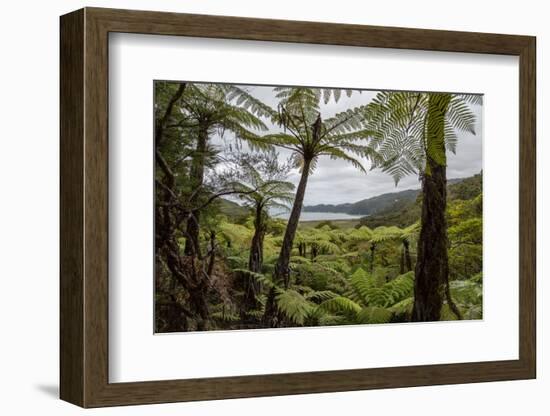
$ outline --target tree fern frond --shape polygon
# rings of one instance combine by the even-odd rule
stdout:
[[[234,100],[236,105],[244,108],[254,114],[263,117],[271,119],[276,115],[276,111],[267,105],[262,101],[256,98],[240,87],[232,84],[221,84],[227,92],[227,98],[230,102]]]
[[[246,276],[252,278],[263,285],[264,286],[268,288],[277,288],[277,287],[273,282],[270,276],[259,273],[256,273],[251,271],[247,269],[233,269],[233,273],[238,273],[244,276]]]
[[[303,324],[307,317],[313,311],[313,305],[302,295],[298,292],[292,289],[288,289],[280,292],[276,297],[277,308],[289,319],[293,322],[299,325]]]
[[[337,294],[329,290],[326,290],[322,291],[314,291],[304,296],[308,300],[310,300],[316,302],[322,302],[333,298],[338,296]]]
[[[364,307],[357,315],[357,319],[358,323],[365,324],[381,324],[390,322],[393,315],[392,311],[388,309],[380,307]]]
[[[408,314],[412,313],[413,306],[414,302],[414,297],[411,296],[400,301],[391,306],[390,310],[395,313],[401,314],[406,313],[404,314]]]
[[[349,155],[339,148],[334,147],[325,148],[321,154],[330,156],[331,159],[340,159],[350,163],[356,168],[362,172],[367,174],[367,172],[360,160],[357,159]]]
[[[459,96],[454,95],[450,100],[446,116],[450,124],[456,129],[468,132],[475,135],[475,130],[476,116],[472,111],[469,104],[468,104]]]
[[[365,302],[370,292],[376,285],[376,281],[373,276],[369,274],[364,270],[362,268],[358,268],[349,278],[353,288],[363,301]]]
[[[342,296],[338,296],[327,300],[321,303],[318,307],[320,309],[326,311],[330,313],[341,313],[350,314],[354,316],[362,310],[361,306],[350,299]]]

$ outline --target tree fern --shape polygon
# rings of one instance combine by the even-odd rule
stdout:
[[[357,272],[349,278],[356,293],[358,293],[365,305],[370,306],[387,307],[391,306],[412,295],[414,284],[414,272],[409,272],[399,276],[392,280],[380,286],[376,286],[376,280],[365,272],[360,269],[361,273]]]
[[[347,297],[339,296],[327,300],[321,303],[318,307],[322,310],[332,313],[343,313],[350,314],[354,316],[362,310],[361,306]]]
[[[269,275],[265,275],[260,273],[256,273],[251,271],[247,269],[233,269],[233,273],[239,274],[255,280],[258,282],[263,286],[268,288],[272,288],[276,287],[272,281],[271,277]]]
[[[313,311],[313,304],[306,299],[302,294],[292,289],[280,291],[276,298],[277,307],[289,320],[299,325],[303,325],[307,317]]]
[[[396,303],[388,309],[397,314],[410,314],[412,311],[414,300],[413,296],[406,298]]]
[[[366,307],[357,313],[357,323],[364,324],[376,324],[389,323],[393,315],[392,311],[386,308],[373,306],[374,307]]]
[[[468,305],[476,305],[482,303],[482,299],[483,293],[481,284],[471,280],[459,280],[450,282],[450,287],[453,298],[456,302],[461,304]]]
[[[444,126],[444,136],[443,147],[439,147],[438,142],[427,140],[426,133],[427,128],[426,123],[428,112],[428,100],[431,93],[407,92],[392,92],[387,91],[378,93],[371,103],[364,110],[366,125],[369,130],[377,133],[373,135],[370,144],[376,148],[379,158],[372,159],[376,164],[393,177],[397,184],[404,176],[421,172],[426,168],[425,160],[428,155],[441,164],[445,163],[445,150],[455,151],[457,138],[456,130],[465,131],[475,135],[476,118],[472,110],[472,105],[478,105],[482,102],[481,96],[464,94],[452,94],[446,113],[441,116],[445,118],[442,124],[432,116],[432,123]]]
[[[361,268],[358,268],[350,277],[350,281],[352,285],[354,290],[361,299],[366,302],[367,297],[373,288],[376,287],[376,280],[369,274]]]
[[[306,297],[305,298],[312,301],[317,303],[321,302],[337,297],[338,295],[332,291],[328,290],[324,290],[322,291],[313,291],[304,296]]]

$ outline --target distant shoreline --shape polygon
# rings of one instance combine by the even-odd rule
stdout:
[[[314,228],[320,224],[329,222],[330,224],[339,228],[344,229],[353,228],[359,224],[360,224],[361,218],[357,218],[355,219],[348,219],[326,220],[309,220],[299,221],[299,226],[303,228]]]
[[[337,222],[341,222],[358,221],[365,216],[362,216],[357,218],[343,219],[309,219],[299,220],[299,222],[333,222],[331,223]]]
[[[349,220],[357,220],[365,216],[363,215],[352,215],[344,213],[320,212],[302,212],[300,216],[300,222],[319,221],[326,221]],[[279,213],[273,216],[274,218],[286,220],[288,219],[288,213]]]

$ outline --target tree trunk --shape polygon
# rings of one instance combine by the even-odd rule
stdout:
[[[184,276],[179,267],[179,251],[175,235],[177,224],[175,217],[170,210],[169,205],[173,200],[173,192],[175,185],[175,175],[161,153],[162,144],[165,139],[165,129],[168,122],[171,117],[177,102],[185,92],[186,84],[182,83],[168,102],[163,114],[155,120],[155,158],[157,166],[164,175],[161,182],[164,186],[163,190],[157,189],[156,200],[165,203],[165,206],[155,205],[155,269],[157,285],[156,294],[165,290],[171,301],[165,304],[156,302],[155,307],[157,319],[157,331],[168,332],[188,331],[188,312],[177,300],[175,295],[178,281],[185,288]],[[171,273],[167,273],[169,280],[165,288],[161,288],[160,279],[162,269],[161,264],[163,260]],[[159,329],[158,322],[164,321],[163,327]]]
[[[203,331],[208,329],[208,325],[210,313],[207,300],[207,297],[209,285],[208,264],[206,264],[206,270],[203,269],[202,256],[200,249],[199,239],[200,229],[200,211],[193,211],[193,215],[187,219],[185,234],[186,240],[184,253],[187,258],[186,263],[187,273],[191,281],[189,291],[190,298],[189,300],[192,305],[195,313],[196,327],[197,331]],[[189,200],[190,207],[193,207],[197,205],[200,199],[202,186],[204,181],[206,154],[208,139],[208,123],[205,121],[201,121],[198,128],[197,143],[190,171],[190,182],[192,195]],[[210,258],[209,264],[214,266],[214,259]]]
[[[256,273],[260,273],[262,269],[263,263],[263,245],[265,234],[265,227],[263,219],[263,209],[262,205],[257,205],[255,212],[255,219],[254,224],[255,230],[254,235],[252,239],[249,258],[249,270]]]
[[[294,239],[298,226],[304,199],[309,173],[311,163],[311,159],[307,160],[304,160],[301,177],[297,190],[294,202],[285,232],[279,257],[276,265],[274,274],[276,282],[282,282],[285,288],[288,288],[290,283],[290,274],[289,263]]]
[[[161,118],[157,119],[155,125],[155,146],[157,150],[164,137],[163,138],[164,129],[168,120],[171,116],[174,107],[177,101],[182,97],[188,83],[180,83],[176,91],[167,104],[165,111]]]
[[[208,137],[208,127],[206,123],[200,123],[195,154],[193,158],[190,174],[190,179],[192,196],[189,201],[192,208],[195,205],[201,193],[199,188],[203,186],[205,166],[205,160]],[[200,220],[200,211],[195,211],[193,215],[187,220],[186,233],[185,255],[190,256],[200,256],[199,236],[200,230],[199,222]]]
[[[444,118],[450,98],[449,94],[432,94],[429,99],[427,120],[426,141],[428,149],[435,149],[444,156],[437,163],[433,157],[433,153],[427,152],[426,159],[426,170],[422,176],[422,197],[421,228],[418,243],[414,291],[414,303],[411,321],[439,321],[440,317],[448,271],[448,250],[447,227],[445,214],[446,206],[446,162],[445,155]]]
[[[305,159],[299,184],[297,189],[295,198],[284,236],[280,253],[275,268],[273,276],[275,284],[282,284],[287,290],[290,284],[290,268],[289,266],[293,243],[298,226],[307,184],[311,162],[311,159]],[[276,291],[273,287],[269,292],[263,319],[265,327],[279,327],[282,323],[283,318],[277,308],[275,300]]]
[[[255,232],[251,243],[248,266],[248,270],[255,273],[261,273],[263,265],[263,246],[266,228],[264,221],[263,205],[257,204],[255,212],[255,220],[254,222]],[[261,290],[261,286],[255,277],[245,274],[241,274],[243,281],[244,296],[243,303],[243,310],[241,314],[243,321],[249,320],[246,316],[245,311],[256,309],[258,306],[257,297]]]
[[[194,317],[196,321],[196,331],[204,331],[208,330],[208,325],[210,313],[207,301],[207,285],[202,281],[196,288],[190,291],[190,301],[193,305],[196,312],[196,316]]]
[[[412,262],[410,252],[410,245],[409,241],[405,240],[403,240],[404,257],[405,267],[405,271],[408,272],[412,270]]]
[[[312,244],[311,247],[311,260],[313,260],[317,257],[318,253],[318,246],[316,244]]]
[[[299,243],[298,248],[299,252],[299,256],[304,257],[306,256],[306,244],[302,242],[303,243]]]
[[[404,274],[405,272],[405,255],[404,250],[402,247],[400,254],[400,274]]]
[[[370,273],[372,274],[374,270],[374,264],[375,256],[376,244],[372,243],[370,247],[371,254],[370,269]]]
[[[213,270],[214,270],[216,255],[216,234],[213,230],[210,233],[210,253],[208,263],[207,272],[208,276],[212,276]]]

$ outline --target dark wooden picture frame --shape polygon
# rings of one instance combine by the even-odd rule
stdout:
[[[527,379],[536,378],[536,274],[536,153],[535,148],[536,106],[536,42],[534,37],[523,36],[289,21],[91,8],[84,8],[61,17],[60,62],[61,66],[60,119],[61,145],[60,313],[60,395],[62,399],[83,407],[90,407],[345,391],[369,389]],[[518,56],[520,69],[519,92],[519,153],[520,157],[519,216],[519,359],[515,360],[281,374],[123,383],[109,383],[108,370],[108,34],[114,32],[354,46],[509,55]]]

